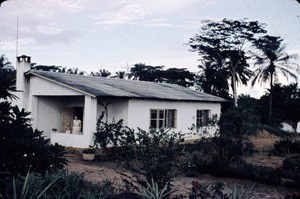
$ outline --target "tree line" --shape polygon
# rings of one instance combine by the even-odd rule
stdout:
[[[199,71],[196,73],[188,71],[186,68],[172,68],[164,69],[164,66],[153,66],[142,63],[138,63],[131,67],[129,72],[119,71],[114,74],[104,68],[100,70],[89,74],[76,68],[70,68],[59,66],[52,66],[32,64],[32,70],[39,70],[64,73],[114,78],[177,84],[186,87],[193,87],[198,90],[221,97],[234,101],[234,106],[238,106],[238,97],[237,93],[238,85],[246,85],[250,82],[253,87],[257,83],[269,83],[269,88],[267,93],[268,103],[268,121],[272,121],[274,106],[273,101],[275,84],[280,85],[279,77],[282,75],[288,80],[291,78],[296,80],[299,73],[299,65],[293,61],[297,59],[297,54],[288,54],[282,38],[278,36],[272,36],[267,34],[266,25],[257,21],[250,21],[246,19],[235,20],[227,19],[219,21],[206,20],[202,22],[199,31],[194,37],[190,38],[188,43],[191,52],[195,52],[199,54]],[[250,70],[251,64],[255,70]],[[3,55],[1,61],[5,63]]]

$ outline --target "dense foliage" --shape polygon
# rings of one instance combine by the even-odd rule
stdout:
[[[0,155],[1,162],[0,167],[0,174],[3,175],[26,174],[29,170],[44,173],[47,171],[51,171],[62,168],[67,164],[66,159],[62,156],[66,153],[64,147],[57,145],[51,145],[49,140],[44,137],[42,132],[38,130],[34,130],[31,126],[29,117],[30,113],[25,111],[24,109],[20,110],[17,106],[12,106],[8,100],[10,99],[17,98],[12,93],[15,89],[13,78],[14,78],[14,71],[8,62],[2,56],[0,60],[0,82],[1,80],[0,89],[1,93],[0,98]]]
[[[224,88],[228,90],[229,84],[232,88],[235,107],[237,104],[237,86],[239,82],[246,85],[252,74],[249,68],[247,52],[246,48],[249,47],[248,43],[255,41],[256,36],[266,32],[264,28],[264,24],[262,24],[257,21],[237,20],[224,19],[221,21],[212,21],[208,20],[204,21],[198,33],[194,37],[190,39],[189,43],[192,51],[199,53],[201,59],[208,63],[211,68],[217,72],[213,75],[203,79],[207,84],[210,78],[216,78],[216,80],[226,83]],[[224,82],[224,79],[228,80]]]
[[[23,199],[27,199],[31,198],[38,199],[38,198],[45,199],[50,198],[71,199],[69,198],[78,199],[86,199],[88,198],[93,199],[97,198],[106,199],[112,198],[115,188],[111,181],[105,180],[102,183],[94,184],[84,179],[84,175],[75,173],[69,173],[65,170],[62,170],[56,173],[47,173],[43,176],[37,173],[32,172],[28,173],[26,177],[18,176],[13,178],[4,178],[0,179],[0,185],[3,189],[0,189],[0,198],[7,199],[16,198]]]
[[[152,129],[148,131],[140,130],[136,134],[135,141],[131,143],[124,145],[125,149],[120,155],[121,159],[127,163],[124,166],[128,169],[133,172],[139,183],[145,182],[145,179],[150,182],[152,179],[157,182],[160,188],[164,187],[165,185],[170,183],[170,181],[173,177],[174,173],[178,167],[179,157],[182,151],[182,147],[179,145],[182,140],[182,135],[179,133],[171,132],[163,129],[159,130]]]
[[[108,146],[121,146],[125,143],[130,143],[135,140],[134,139],[134,131],[128,127],[123,125],[123,120],[121,119],[117,121],[116,122],[114,118],[110,122],[108,119],[108,105],[103,105],[104,109],[98,119],[97,122],[96,132],[94,134],[94,142],[95,146],[99,146],[103,148],[105,148]]]

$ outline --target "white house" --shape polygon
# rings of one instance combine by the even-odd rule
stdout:
[[[300,122],[296,123],[294,123],[290,121],[285,121],[280,124],[282,125],[281,129],[288,132],[295,133],[300,133]]]
[[[194,125],[198,126],[206,124],[209,117],[215,114],[220,115],[221,103],[225,101],[224,99],[211,95],[173,84],[168,84],[117,79],[78,75],[61,73],[37,71],[30,70],[30,57],[23,55],[17,58],[17,90],[23,91],[18,95],[20,99],[17,104],[31,113],[33,129],[34,128],[44,131],[44,134],[51,139],[51,143],[58,143],[65,146],[82,147],[87,147],[93,144],[93,134],[96,130],[96,122],[101,113],[104,109],[102,104],[109,104],[108,109],[109,118],[123,119],[125,125],[135,129],[138,127],[145,130],[151,127],[157,128],[162,127],[169,128],[173,131],[178,132],[188,132],[190,127]],[[66,133],[66,126],[70,121],[71,125],[75,115],[82,121],[81,134],[70,134]]]

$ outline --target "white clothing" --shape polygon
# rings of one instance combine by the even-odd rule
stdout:
[[[77,119],[74,119],[73,122],[73,134],[80,134],[81,130],[81,120]]]

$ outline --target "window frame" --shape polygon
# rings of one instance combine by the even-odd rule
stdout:
[[[196,127],[199,128],[207,126],[209,126],[209,121],[210,121],[212,117],[211,110],[209,109],[197,109],[196,112]]]
[[[176,128],[177,126],[177,109],[150,109],[150,128],[158,129],[163,128]]]

